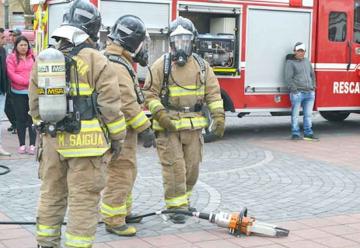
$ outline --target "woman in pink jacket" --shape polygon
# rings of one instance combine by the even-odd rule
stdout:
[[[16,118],[16,124],[19,143],[18,153],[21,154],[27,153],[33,155],[35,154],[35,148],[36,134],[32,127],[32,120],[28,113],[29,109],[28,98],[28,90],[30,79],[31,70],[35,59],[31,51],[31,47],[27,38],[23,36],[20,36],[15,40],[13,52],[9,54],[6,60],[8,77],[11,82],[12,102]],[[29,132],[30,142],[28,149],[25,145],[26,128]]]

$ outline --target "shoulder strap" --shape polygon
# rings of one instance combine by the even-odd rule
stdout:
[[[105,54],[106,57],[111,61],[122,65],[126,68],[132,79],[134,86],[134,90],[136,94],[137,98],[137,102],[140,104],[142,104],[145,102],[145,98],[143,93],[136,78],[136,75],[132,67],[129,63],[130,62],[126,61],[123,57],[117,55],[111,54]]]
[[[206,67],[203,58],[197,54],[196,53],[192,53],[193,56],[199,65],[200,69],[200,78],[201,82],[205,82]]]
[[[105,54],[105,55],[110,61],[123,65],[128,71],[134,83],[135,83],[136,79],[136,76],[131,65],[123,58],[120,56],[112,54]]]
[[[167,87],[167,86],[169,83],[169,77],[171,70],[171,55],[170,53],[166,53],[164,56],[164,61],[163,72],[164,76],[163,87]]]
[[[85,42],[86,43],[83,43],[77,46],[73,47],[69,53],[70,56],[72,57],[77,55],[82,49],[87,48],[96,49],[93,46]]]
[[[67,55],[63,52],[63,53],[65,57],[66,78],[66,81],[70,88],[71,67],[74,65],[75,67],[74,71],[75,75],[76,89],[77,96],[79,96],[80,95],[78,78],[77,69],[77,64],[73,57],[77,55],[82,49],[86,48],[90,48],[94,49],[94,47],[87,43],[83,43],[79,45],[71,48]],[[60,51],[62,52],[63,51],[59,50]]]

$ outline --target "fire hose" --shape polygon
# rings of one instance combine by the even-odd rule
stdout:
[[[2,165],[0,165],[0,169],[1,168],[4,170],[0,172],[0,175],[4,175],[10,172],[10,168],[6,166]]]
[[[149,213],[142,215],[137,215],[128,219],[137,219],[152,216],[166,214],[183,214],[188,216],[197,217],[197,218],[207,220],[211,223],[213,223],[220,227],[227,228],[230,234],[238,237],[242,234],[248,235],[254,234],[266,236],[271,237],[287,237],[290,231],[288,229],[282,228],[272,224],[257,221],[254,217],[247,217],[247,208],[243,208],[240,212],[228,213],[224,212],[212,213],[195,212],[183,210],[161,210],[154,212]],[[0,221],[0,225],[36,225],[36,222],[24,222],[4,221]],[[66,225],[65,221],[62,225]],[[99,222],[100,225],[104,222]]]

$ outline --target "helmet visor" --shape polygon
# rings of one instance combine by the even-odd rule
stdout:
[[[182,50],[187,56],[191,55],[192,49],[192,45],[193,35],[191,34],[177,34],[179,35],[170,36],[170,43],[173,49],[175,49],[175,51],[179,51]]]
[[[137,48],[134,53],[135,55],[139,53],[141,50],[145,50],[148,51],[150,47],[151,41],[151,39],[149,33],[146,31],[145,37],[143,41],[141,42]]]

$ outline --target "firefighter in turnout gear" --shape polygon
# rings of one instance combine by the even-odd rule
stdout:
[[[91,247],[95,237],[96,226],[98,222],[98,206],[100,199],[100,192],[105,186],[105,170],[108,161],[119,152],[126,133],[126,125],[124,117],[121,111],[121,97],[116,75],[112,69],[106,57],[94,48],[101,22],[100,14],[94,5],[87,0],[75,0],[64,17],[62,25],[51,36],[58,40],[58,50],[62,52],[66,58],[66,78],[68,90],[67,116],[54,125],[47,125],[47,115],[42,114],[46,108],[58,108],[57,104],[43,105],[41,100],[44,92],[50,92],[46,85],[51,85],[55,80],[61,66],[54,66],[52,60],[48,61],[51,72],[44,70],[46,61],[39,61],[44,55],[39,54],[38,64],[42,62],[42,66],[35,65],[32,74],[29,96],[30,114],[40,130],[42,144],[38,149],[38,158],[40,162],[39,176],[42,181],[38,206],[36,236],[39,247],[56,248],[61,247],[61,228],[66,211],[69,211],[64,243],[66,247]],[[55,78],[45,78],[41,78],[53,74]],[[63,92],[63,88],[51,92]],[[44,82],[46,82],[45,88],[41,88]]]
[[[220,137],[224,134],[224,111],[218,81],[209,64],[196,54],[192,53],[193,42],[197,32],[193,24],[189,19],[179,17],[170,24],[169,35],[171,52],[158,59],[151,68],[151,73],[148,74],[144,88],[150,88],[145,92],[146,106],[153,114],[153,128],[156,134],[156,142],[157,150],[162,166],[163,183],[165,194],[165,201],[167,209],[186,209],[190,208],[189,199],[199,174],[199,165],[202,159],[203,145],[202,129],[208,126],[208,121],[202,111],[205,105],[210,110],[213,121],[210,128],[213,133]],[[175,223],[185,223],[185,216],[181,214],[173,214],[170,219]]]
[[[107,180],[100,208],[107,231],[120,236],[132,236],[136,234],[136,228],[125,224],[131,221],[126,221],[126,217],[133,216],[131,213],[132,199],[132,190],[137,175],[136,160],[136,151],[138,134],[142,135],[145,140],[144,147],[150,147],[155,140],[154,132],[150,129],[151,123],[143,111],[142,105],[144,101],[142,93],[137,80],[136,74],[132,66],[132,62],[137,62],[144,66],[147,64],[147,52],[145,49],[146,29],[144,24],[138,17],[130,15],[126,15],[119,18],[115,23],[108,37],[109,38],[105,53],[117,73],[117,81],[120,87],[122,98],[122,107],[121,109],[125,116],[127,127],[127,132],[122,151],[118,159],[110,162],[107,169]],[[131,222],[140,222],[140,219]]]

